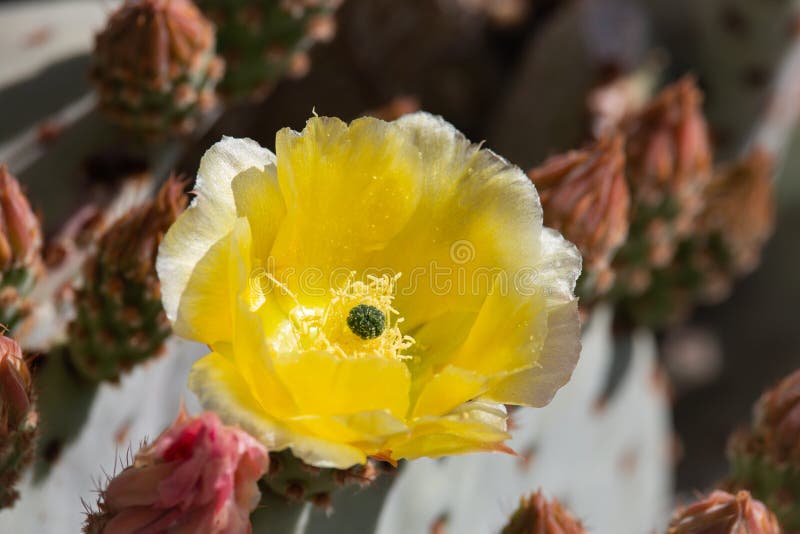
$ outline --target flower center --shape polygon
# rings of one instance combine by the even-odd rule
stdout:
[[[347,324],[351,331],[361,338],[365,340],[377,338],[384,332],[386,325],[386,316],[381,310],[374,306],[363,304],[359,304],[351,309],[347,318]]]
[[[365,282],[355,280],[352,273],[343,287],[331,290],[331,298],[325,307],[307,307],[296,301],[296,305],[289,314],[290,320],[281,328],[274,345],[278,351],[293,351],[320,350],[333,352],[344,358],[356,358],[376,355],[390,359],[405,359],[411,357],[404,352],[415,343],[413,338],[402,333],[399,327],[403,320],[392,306],[396,282],[400,275],[379,277],[369,276]]]

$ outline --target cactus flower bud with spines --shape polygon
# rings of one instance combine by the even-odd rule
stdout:
[[[625,181],[624,168],[625,159],[622,136],[603,138],[588,148],[550,157],[540,166],[528,172],[540,195],[546,225],[558,230],[568,239],[577,245],[584,258],[584,272],[581,284],[590,283],[603,293],[614,279],[609,267],[614,254],[626,239],[629,226],[629,188]]]
[[[760,502],[752,498],[748,491],[740,491],[735,495],[722,491],[714,491],[708,497],[678,511],[674,516],[666,534],[781,534],[781,529],[774,515]]]
[[[555,498],[549,501],[543,496],[541,490],[522,500],[520,506],[503,529],[500,534],[585,534],[586,531],[579,521],[567,512]]]
[[[109,120],[126,130],[148,138],[156,138],[173,133],[187,134],[193,127],[199,115],[214,106],[216,100],[214,89],[224,70],[223,62],[215,53],[215,40],[214,27],[190,0],[127,0],[110,17],[105,29],[97,35],[92,61],[91,78],[99,94],[100,108]]]
[[[69,326],[69,352],[72,363],[82,376],[93,382],[118,379],[120,374],[138,363],[158,354],[171,331],[161,303],[159,282],[155,270],[155,260],[159,246],[164,235],[186,205],[183,182],[173,177],[168,180],[154,199],[130,212],[112,225],[99,241],[96,254],[88,260],[84,270],[84,286],[78,290],[75,300],[77,310],[76,317]]]
[[[27,313],[29,306],[25,298],[42,272],[41,250],[42,246],[42,237],[40,223],[18,183],[3,164],[0,168],[0,323],[11,331]]]
[[[693,79],[687,77],[664,89],[639,113],[630,118],[623,127],[628,138],[626,150],[628,161],[628,176],[637,203],[652,208],[660,207],[665,203],[675,204],[677,230],[684,235],[691,227],[691,223],[702,207],[700,198],[711,177],[712,158],[707,126],[701,110],[702,97]]]
[[[765,451],[778,462],[790,462],[800,467],[800,369],[782,381],[774,388],[766,392],[757,403],[755,415],[755,430],[763,441]]]
[[[773,388],[764,393],[756,405],[752,429],[739,431],[732,438],[729,449],[732,470],[729,483],[732,487],[748,489],[772,509],[788,532],[800,532],[800,369],[781,381]]]
[[[88,514],[84,527],[85,533],[134,532],[189,532],[203,534],[235,534],[251,532],[249,515],[259,502],[258,480],[267,470],[269,459],[266,448],[239,428],[223,426],[215,413],[207,412],[191,419],[183,410],[174,423],[151,444],[144,446],[136,455],[131,465],[112,478],[98,499],[98,510]]]
[[[679,240],[674,254],[666,265],[648,271],[649,282],[637,298],[626,300],[626,311],[644,323],[660,326],[684,317],[696,302],[713,303],[727,296],[735,280],[751,271],[759,262],[761,251],[774,228],[775,206],[772,158],[766,153],[757,149],[742,159],[720,166],[706,190],[703,201],[704,208],[698,217],[693,234]],[[670,242],[670,238],[661,238],[660,242]],[[651,236],[651,241],[657,241],[656,237]]]
[[[712,176],[711,169],[712,158],[708,130],[701,108],[701,95],[693,80],[687,77],[666,88],[640,111],[623,122],[621,127],[627,136],[626,151],[626,174],[632,195],[630,232],[628,239],[615,256],[612,266],[617,279],[608,296],[618,303],[620,320],[659,328],[679,316],[685,306],[674,309],[675,283],[671,272],[666,272],[673,263],[684,261],[681,249],[682,242],[697,233],[704,202],[704,194]]]
[[[0,336],[0,508],[11,506],[19,495],[14,487],[19,479],[22,471],[32,461],[37,424],[37,416],[34,405],[31,375],[20,348],[16,341],[4,336]]]

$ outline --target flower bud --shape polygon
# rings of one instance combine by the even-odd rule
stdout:
[[[174,423],[151,444],[144,447],[137,453],[132,464],[110,480],[98,501],[99,510],[89,513],[83,528],[85,533],[116,532],[145,532],[242,533],[251,531],[249,515],[259,502],[260,496],[257,482],[267,469],[269,461],[266,449],[252,437],[238,428],[223,426],[215,413],[207,412],[191,419],[183,410]]]
[[[0,223],[2,227],[0,234],[0,269],[7,271],[13,267],[30,266],[38,261],[41,250],[42,240],[39,220],[33,212],[27,199],[22,192],[19,184],[15,178],[9,174],[5,166],[0,166]]]
[[[160,286],[155,269],[155,259],[163,236],[186,205],[184,182],[173,177],[168,180],[154,199],[132,211],[114,223],[100,239],[95,256],[88,260],[84,270],[84,285],[76,295],[77,316],[69,326],[69,354],[74,367],[89,381],[117,380],[120,374],[140,362],[159,354],[165,340],[171,331],[160,300]]]
[[[545,224],[560,231],[565,237],[577,245],[584,257],[584,271],[593,274],[606,270],[615,252],[625,241],[629,227],[629,190],[625,181],[623,141],[621,135],[602,139],[586,149],[566,153],[549,158],[543,165],[532,170],[528,174],[539,192],[543,208]]]
[[[31,307],[27,297],[43,270],[41,258],[42,238],[39,220],[33,212],[16,179],[9,174],[5,166],[0,166],[0,323],[10,331],[14,331],[23,319],[29,314]]]
[[[776,210],[773,177],[774,162],[771,156],[763,150],[756,149],[743,159],[720,168],[716,173],[706,193],[706,207],[701,220],[702,230],[719,238],[725,249],[731,275],[745,274],[753,270],[758,264],[762,248],[774,230]]]
[[[756,404],[752,428],[739,430],[730,440],[728,453],[731,464],[731,475],[728,483],[731,488],[747,488],[756,497],[766,503],[776,514],[784,528],[789,532],[800,531],[800,369],[781,381],[773,388],[764,393]]]
[[[628,120],[623,127],[627,136],[628,175],[636,205],[641,204],[649,209],[662,209],[675,213],[674,223],[678,236],[690,233],[694,219],[702,207],[701,198],[704,190],[711,178],[712,157],[706,122],[703,116],[701,106],[702,97],[693,79],[687,77],[664,89],[648,106]]]
[[[763,447],[763,451],[775,461],[792,463],[800,468],[800,370],[797,370],[777,384],[774,388],[765,392],[759,400],[755,409],[754,432],[758,437]]]
[[[586,531],[582,525],[566,511],[556,499],[547,502],[540,490],[528,497],[522,499],[519,507],[503,530],[501,534],[584,534]]]
[[[34,404],[31,375],[20,348],[16,341],[4,336],[0,336],[0,508],[11,505],[18,497],[14,485],[19,480],[22,470],[32,461],[37,420]]]
[[[752,498],[748,491],[740,491],[735,495],[722,491],[714,491],[708,497],[678,511],[673,517],[668,530],[668,534],[781,534],[781,529],[774,515],[760,502]]]
[[[148,137],[157,137],[170,133],[187,133],[192,127],[199,113],[207,110],[215,104],[214,87],[221,77],[224,69],[222,60],[215,55],[215,35],[213,25],[190,0],[126,0],[110,17],[106,26],[97,36],[92,60],[91,79],[99,95],[100,107],[107,119],[129,131]]]

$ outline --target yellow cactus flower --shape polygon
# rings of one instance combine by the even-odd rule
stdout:
[[[157,263],[165,308],[177,334],[207,344],[212,352],[194,365],[188,382],[206,408],[216,411],[225,422],[239,424],[273,450],[288,449],[311,466],[343,468],[366,461],[368,455],[388,460],[506,449],[506,404],[544,406],[571,375],[580,349],[577,304],[573,292],[581,261],[574,246],[543,224],[537,191],[522,171],[491,152],[471,144],[444,120],[421,112],[390,122],[365,117],[347,124],[335,118],[313,117],[300,133],[285,128],[276,135],[276,155],[251,140],[224,138],[203,156],[195,187],[196,199],[164,237]]]

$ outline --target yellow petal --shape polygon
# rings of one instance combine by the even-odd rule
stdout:
[[[537,366],[513,374],[503,379],[486,394],[486,398],[501,403],[539,407],[547,405],[558,390],[568,382],[576,365],[580,351],[580,327],[577,300],[555,306],[548,311],[547,337]]]
[[[308,416],[291,419],[291,425],[298,430],[302,429],[305,434],[336,442],[351,443],[358,443],[360,448],[368,446],[376,452],[387,436],[407,432],[407,427],[403,422],[386,411],[367,411],[344,416]]]
[[[451,416],[442,418],[427,418],[416,423],[409,434],[392,438],[386,445],[393,458],[406,458],[411,459],[425,456],[432,457],[483,451],[510,451],[502,443],[510,437],[505,430],[505,412],[501,406],[480,402],[473,402],[463,406]]]
[[[476,373],[452,366],[448,366],[426,383],[417,400],[412,413],[412,419],[427,416],[440,416],[450,412],[460,405],[479,396],[485,390],[486,378]]]
[[[238,174],[232,181],[232,188],[236,206],[237,216],[248,218],[253,236],[253,257],[266,263],[279,228],[283,221],[286,210],[274,166],[269,166],[263,169],[251,168]]]
[[[404,227],[417,205],[425,170],[420,165],[419,153],[400,130],[385,122],[370,118],[359,119],[348,125],[336,119],[315,117],[309,120],[304,130],[299,133],[284,129],[277,134],[276,145],[280,186],[286,203],[287,214],[272,250],[279,276],[285,268],[295,269],[298,274],[316,268],[320,277],[304,281],[313,288],[304,287],[302,293],[312,299],[318,292],[323,298],[331,287],[331,274],[337,271],[346,276],[350,270],[362,270],[370,265],[367,261],[370,253],[385,247],[387,242]],[[291,288],[298,291],[299,283],[293,278]]]
[[[534,270],[536,274],[532,287],[534,293],[539,292],[545,296],[545,309],[539,312],[541,317],[546,317],[545,337],[543,345],[536,355],[535,365],[527,370],[518,372],[501,381],[487,394],[487,398],[498,402],[532,406],[543,406],[549,403],[556,391],[568,382],[578,360],[581,348],[580,339],[580,324],[577,301],[573,295],[575,281],[580,270],[581,258],[575,247],[554,230],[545,227],[542,237],[542,254]]]
[[[219,354],[211,353],[194,364],[189,377],[189,387],[197,395],[205,409],[214,410],[227,424],[237,424],[267,446],[271,450],[282,450],[290,447],[294,454],[310,465],[325,468],[346,468],[356,464],[363,464],[366,459],[365,453],[359,448],[340,442],[329,441],[305,434],[293,432],[288,426],[268,417],[256,399],[251,395],[249,387],[230,360]]]
[[[239,218],[234,220],[227,235],[216,242],[198,262],[189,279],[180,301],[180,314],[174,326],[177,332],[184,336],[190,330],[192,339],[214,346],[218,341],[229,342],[233,334],[233,314],[237,307],[240,298],[252,301],[249,279],[252,268],[251,259],[252,239],[247,219]]]
[[[489,377],[499,373],[505,373],[531,367],[538,362],[547,332],[547,318],[544,313],[546,304],[543,296],[522,297],[518,295],[502,295],[498,290],[487,298],[464,343],[450,359],[452,364]]]
[[[334,355],[320,351],[310,351],[297,354],[281,354],[274,359],[274,367],[283,382],[289,388],[301,415],[347,415],[361,412],[384,410],[398,418],[405,418],[409,401],[410,375],[403,361],[378,358],[341,359]]]
[[[191,319],[184,317],[181,301],[195,270],[216,243],[230,232],[236,219],[231,182],[236,175],[242,171],[253,167],[261,169],[274,164],[274,155],[251,140],[225,138],[207,151],[202,158],[195,187],[196,196],[187,210],[180,216],[167,233],[160,247],[156,265],[161,283],[162,299],[168,318],[174,322],[173,327],[177,334],[192,339],[203,340],[202,327],[198,328]]]
[[[403,229],[383,250],[372,257],[372,265],[392,268],[405,274],[398,283],[398,296],[394,304],[406,319],[406,328],[411,330],[452,310],[478,311],[500,273],[512,274],[538,256],[542,217],[539,199],[534,187],[522,171],[491,152],[469,143],[460,132],[441,119],[422,112],[400,118],[395,125],[407,133],[421,155],[425,174],[421,199],[414,214]]]

